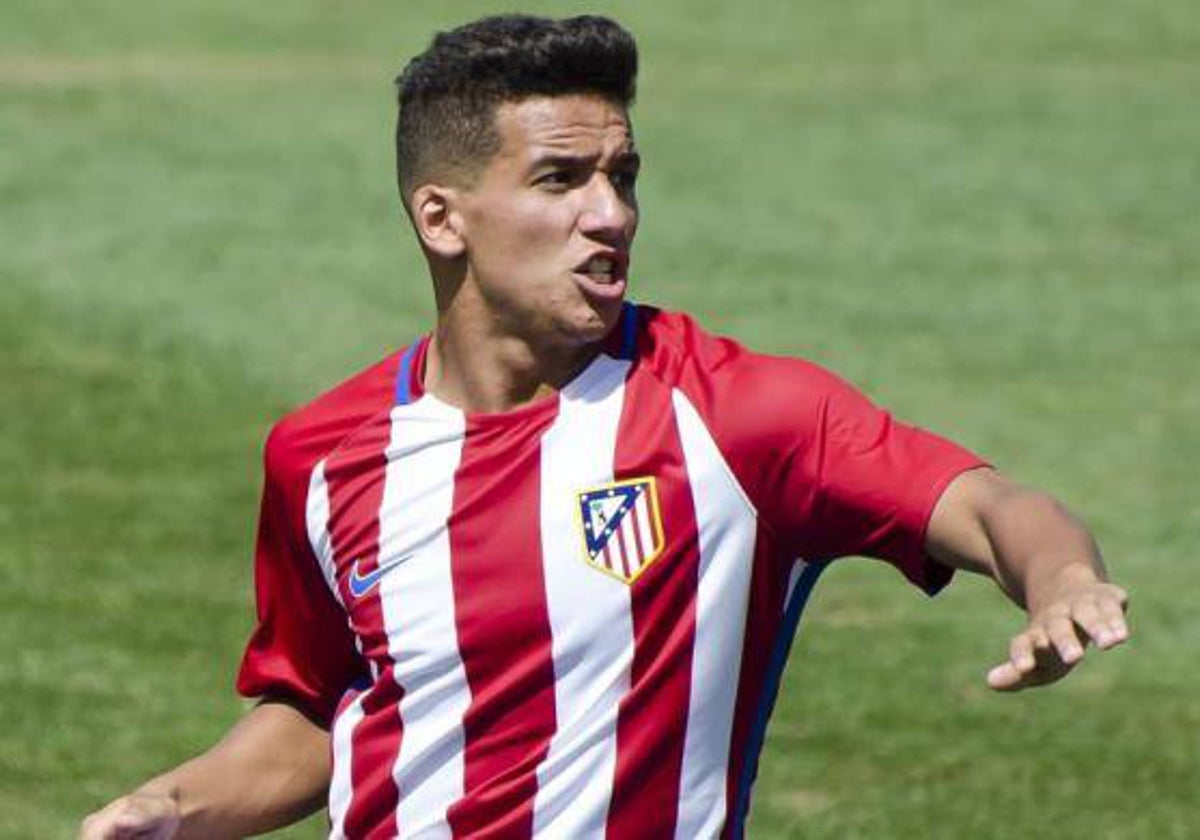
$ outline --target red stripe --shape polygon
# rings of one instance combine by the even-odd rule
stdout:
[[[345,821],[347,836],[396,835],[395,815],[399,794],[392,775],[403,730],[398,707],[403,692],[392,678],[387,636],[377,589],[356,600],[343,583],[340,590],[350,615],[351,627],[362,644],[363,654],[381,674],[362,702],[364,715],[351,734],[351,772],[352,794]],[[330,505],[329,530],[340,581],[344,581],[356,559],[362,572],[376,568],[379,546],[379,518],[386,472],[385,451],[392,431],[387,414],[381,414],[326,460],[326,476]]]
[[[605,566],[611,571],[616,571],[616,568],[612,558],[612,553],[609,548],[609,541],[607,539],[602,548]]]
[[[467,437],[456,479],[449,534],[458,644],[473,699],[464,716],[464,797],[446,813],[454,836],[521,838],[531,836],[538,765],[547,753],[556,724],[551,632],[542,566],[540,524],[540,438],[553,419],[557,403],[550,403],[543,422],[531,422],[527,413],[520,413],[519,425],[501,424],[491,417],[485,426],[468,421]]]
[[[618,543],[618,555],[620,559],[624,576],[628,578],[631,574],[631,565],[628,551],[623,534],[623,529],[619,524],[614,533]]]
[[[609,838],[671,837],[675,829],[691,677],[699,556],[694,506],[669,390],[650,376],[636,376],[636,367],[627,384],[614,468],[617,479],[655,475],[667,548],[632,585],[631,600],[635,646],[631,674],[631,689],[621,702],[618,720],[616,772],[607,828]]]

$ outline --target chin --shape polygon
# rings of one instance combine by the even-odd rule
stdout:
[[[562,331],[569,344],[576,346],[582,346],[596,343],[604,340],[615,327],[619,321],[621,308],[619,304],[608,311],[610,307],[605,307],[603,311],[597,310],[590,310],[583,316],[562,325]]]
[[[588,326],[589,336],[586,341],[593,342],[603,340],[617,325],[620,319],[624,301],[614,301],[600,306],[591,307],[591,316],[588,320]]]

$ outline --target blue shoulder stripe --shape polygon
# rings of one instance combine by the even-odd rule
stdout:
[[[413,342],[404,350],[400,360],[396,380],[394,405],[407,405],[412,401],[411,376],[412,361],[414,353],[421,342],[419,340]]]
[[[622,342],[620,359],[633,361],[636,351],[638,311],[636,304],[627,301],[623,304],[622,313]]]

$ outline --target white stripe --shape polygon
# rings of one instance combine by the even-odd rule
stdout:
[[[542,439],[541,482],[541,531],[546,592],[552,633],[557,729],[538,771],[539,788],[534,803],[534,837],[573,838],[603,837],[616,767],[618,706],[622,697],[628,692],[633,651],[633,629],[628,585],[587,565],[576,511],[578,491],[611,482],[618,429],[629,363],[602,356],[561,393],[559,414]]]
[[[748,505],[697,411],[679,390],[673,392],[674,407],[695,508],[700,558],[700,563],[690,701],[684,747],[676,837],[685,839],[716,837],[723,828],[726,812],[726,787],[733,716],[740,669],[756,529],[755,514]]]
[[[336,579],[336,564],[329,527],[330,507],[326,474],[326,458],[317,463],[310,475],[309,491],[306,500],[306,525],[310,545],[318,561],[324,580],[346,615],[347,626],[352,628]],[[367,663],[373,680],[379,676],[376,663],[372,660]],[[357,634],[353,634],[354,644],[360,655],[363,651],[363,641]]]
[[[345,840],[344,822],[352,798],[351,758],[353,730],[364,716],[362,708],[365,692],[354,699],[335,720],[332,732],[333,771],[330,785],[328,810],[331,826],[329,836],[330,840]]]
[[[322,458],[311,472],[306,504],[306,524],[310,545],[319,563],[324,579],[339,604],[343,603],[337,586],[331,535],[329,531],[329,500],[325,469],[326,461]]]
[[[393,775],[401,795],[397,807],[397,823],[403,836],[450,837],[445,810],[463,796],[463,715],[472,699],[456,641],[455,613],[447,523],[453,502],[454,478],[463,451],[464,421],[461,413],[433,401],[422,400],[392,409],[391,439],[386,452],[388,462],[380,514],[380,567],[394,564],[380,579],[379,594],[396,682],[405,690],[399,709],[404,728]]]

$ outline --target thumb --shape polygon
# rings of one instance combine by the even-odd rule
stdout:
[[[1007,661],[990,669],[987,675],[987,683],[990,688],[997,691],[1015,691],[1023,687],[1023,675],[1012,662]]]

